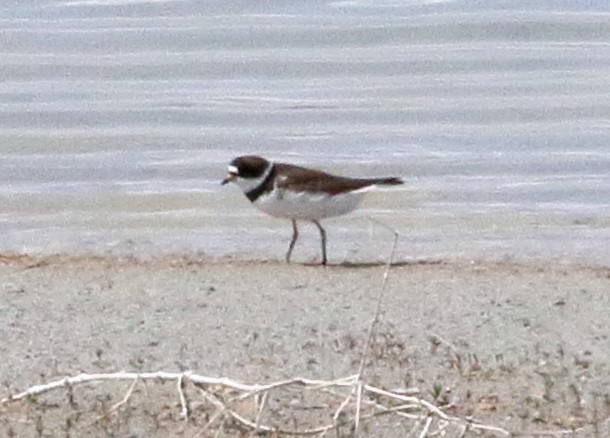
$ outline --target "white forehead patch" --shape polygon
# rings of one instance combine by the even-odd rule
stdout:
[[[230,165],[228,167],[228,172],[230,173],[239,174],[238,169],[236,166]]]

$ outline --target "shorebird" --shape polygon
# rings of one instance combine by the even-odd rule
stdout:
[[[398,177],[372,178],[353,178],[338,176],[321,171],[284,163],[277,163],[255,155],[249,155],[233,158],[228,167],[228,172],[221,185],[233,182],[237,184],[254,206],[270,216],[290,219],[292,223],[293,233],[285,259],[289,263],[298,235],[297,220],[306,220],[314,223],[320,232],[322,256],[321,265],[327,264],[326,245],[326,232],[320,223],[321,219],[347,214],[356,209],[368,188],[381,185],[400,185],[404,182]]]

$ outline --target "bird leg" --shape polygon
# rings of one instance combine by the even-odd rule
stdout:
[[[321,264],[326,266],[327,262],[326,249],[326,233],[324,229],[321,225],[317,220],[313,220],[312,222],[317,226],[320,232],[321,239],[322,255],[322,259]]]
[[[296,221],[295,219],[292,219],[293,234],[290,243],[288,251],[286,255],[286,262],[290,264],[290,258],[296,242],[298,238],[298,231]]]

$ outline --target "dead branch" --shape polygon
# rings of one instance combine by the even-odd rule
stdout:
[[[393,415],[413,424],[404,426],[409,430],[420,421],[425,421],[425,425],[419,436],[432,436],[431,429],[438,419],[439,427],[445,427],[449,424],[456,427],[483,430],[496,435],[508,436],[509,432],[503,429],[466,420],[446,414],[432,403],[414,396],[408,396],[389,391],[358,381],[352,376],[329,381],[297,378],[266,384],[246,384],[224,377],[218,378],[189,373],[175,373],[159,371],[146,373],[121,372],[105,374],[82,374],[41,385],[33,386],[20,393],[8,396],[0,399],[0,406],[25,400],[29,398],[70,386],[78,386],[96,382],[129,380],[133,382],[123,399],[111,407],[107,414],[114,412],[131,398],[137,382],[142,381],[162,382],[167,381],[175,382],[182,414],[186,420],[191,414],[186,391],[187,385],[191,384],[199,389],[204,398],[216,411],[198,434],[200,436],[219,419],[225,421],[228,416],[244,428],[253,432],[293,435],[317,435],[346,426],[358,424],[381,415]],[[341,396],[332,390],[350,387],[350,397],[356,394],[358,408],[354,416],[340,416],[342,409],[337,409],[329,423],[302,429],[292,430],[264,423],[263,412],[270,392],[285,387],[289,387],[332,394],[336,397]],[[261,399],[252,418],[241,412],[234,406],[235,402],[260,395]],[[229,390],[239,392],[237,396],[224,401],[222,394]],[[365,406],[369,412],[363,414],[362,409]],[[346,398],[340,405],[347,405]],[[382,400],[388,400],[388,405],[384,404]],[[397,401],[400,405],[391,405]]]

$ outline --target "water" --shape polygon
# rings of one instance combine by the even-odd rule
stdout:
[[[154,255],[173,252],[281,258],[291,234],[289,223],[259,214],[234,187],[219,187],[229,159],[251,152],[349,175],[401,175],[407,183],[404,188],[371,194],[357,214],[327,221],[330,260],[376,260],[386,256],[392,235],[366,218],[373,216],[401,232],[400,259],[539,260],[610,265],[610,7],[606,1],[443,1],[227,2],[119,0],[3,2],[0,9],[0,250],[35,253],[130,253]],[[305,226],[294,259],[312,259],[319,249],[315,227]]]

